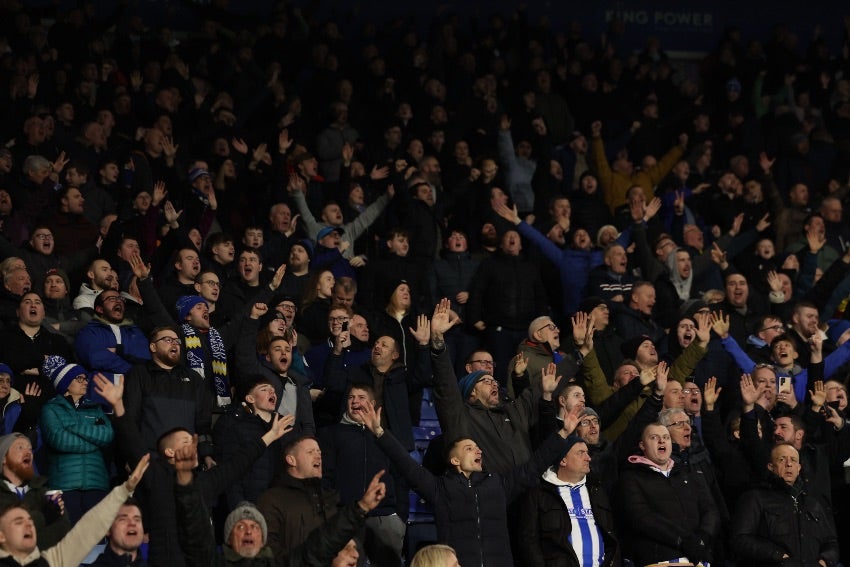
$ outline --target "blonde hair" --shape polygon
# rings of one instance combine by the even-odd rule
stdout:
[[[455,554],[455,550],[449,546],[441,544],[434,544],[421,548],[415,555],[410,563],[410,567],[446,567],[447,563]]]

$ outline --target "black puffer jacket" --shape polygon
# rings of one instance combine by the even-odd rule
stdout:
[[[557,434],[550,437],[532,456],[530,461],[501,475],[475,471],[468,477],[456,470],[448,471],[443,476],[435,476],[416,463],[388,431],[376,441],[415,491],[425,500],[434,505],[438,540],[455,548],[459,564],[482,567],[513,567],[507,520],[507,505],[528,489],[534,487],[547,466],[564,454],[565,442]]]
[[[833,523],[819,499],[806,494],[802,489],[803,483],[800,478],[794,486],[790,486],[774,474],[766,487],[746,492],[739,500],[733,523],[731,545],[738,555],[740,562],[755,567],[817,565],[819,560],[824,560],[828,567],[836,565],[839,558],[839,548]],[[785,553],[790,557],[783,560]]]
[[[720,517],[709,489],[701,475],[691,473],[679,466],[673,466],[668,477],[642,463],[628,463],[620,478],[618,503],[622,506],[620,518],[631,543],[631,558],[638,564],[643,565],[669,560],[687,555],[681,544],[684,539],[698,534],[709,550],[720,529]]]
[[[569,512],[557,486],[549,481],[556,474],[550,470],[545,473],[539,487],[529,492],[523,500],[521,521],[520,536],[525,552],[525,564],[529,567],[579,567],[581,564],[570,542],[572,523]],[[586,483],[591,505],[593,518],[601,532],[604,545],[604,556],[603,567],[620,566],[619,545],[614,532],[614,516],[612,507],[605,490],[599,481],[593,477],[588,477]]]
[[[240,452],[241,448],[261,437],[270,429],[271,423],[264,420],[244,407],[240,407],[224,415],[217,421],[213,429],[214,456],[217,463],[231,460]],[[279,439],[267,447],[262,456],[253,463],[250,470],[225,490],[228,509],[232,510],[242,501],[256,502],[259,497],[270,485],[283,466],[282,447]]]
[[[363,426],[352,422],[344,416],[341,422],[319,430],[319,441],[322,452],[322,479],[325,485],[336,489],[342,504],[354,502],[362,497],[374,475],[381,470],[388,471],[381,479],[386,486],[386,495],[377,508],[371,512],[371,516],[382,516],[400,512],[405,517],[407,507],[398,508],[396,504],[404,504],[407,499],[406,487],[402,490],[394,480],[390,470],[390,463],[387,457],[377,446],[374,435]]]

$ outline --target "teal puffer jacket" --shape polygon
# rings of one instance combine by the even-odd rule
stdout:
[[[111,423],[98,405],[86,399],[81,400],[76,409],[69,398],[58,395],[47,402],[42,410],[40,426],[43,438],[48,451],[48,484],[51,489],[72,490],[109,490],[108,474],[102,451],[111,445],[114,435]]]

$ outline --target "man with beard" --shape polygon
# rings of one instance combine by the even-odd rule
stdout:
[[[172,325],[173,321],[159,299],[150,277],[150,266],[143,263],[136,246],[131,246],[124,251],[133,274],[130,289],[140,296],[138,310],[132,312],[131,319],[127,311],[130,306],[125,303],[131,295],[121,294],[115,289],[105,290],[96,297],[94,303],[95,316],[77,335],[75,346],[78,361],[90,371],[103,373],[115,381],[115,374],[126,374],[134,364],[150,360],[151,354],[145,332],[158,326]],[[136,241],[125,240],[122,246]]]
[[[175,252],[173,265],[174,273],[157,290],[163,304],[168,308],[170,313],[175,314],[173,307],[181,296],[195,295],[195,279],[201,270],[201,263],[197,250],[191,247],[182,247]],[[183,321],[178,316],[177,321]]]
[[[78,334],[75,343],[77,358],[88,370],[112,374],[125,374],[130,371],[133,364],[150,359],[150,353],[147,346],[148,342],[141,328],[129,319],[125,318],[125,299],[117,290],[107,289],[95,297],[94,306],[95,317]]]
[[[306,282],[309,276],[309,270],[314,248],[312,242],[308,239],[303,239],[292,244],[289,251],[288,261],[284,262],[287,266],[286,273],[281,283],[280,292],[295,297],[302,297]]]
[[[291,368],[293,357],[293,345],[283,336],[274,336],[271,340],[264,356],[257,353],[256,330],[256,322],[264,319],[269,311],[268,305],[255,302],[241,331],[236,347],[235,360],[239,373],[234,385],[238,388],[243,388],[242,382],[248,376],[260,374],[272,383],[278,401],[277,412],[282,415],[295,415],[293,427],[280,443],[287,444],[289,440],[301,435],[315,435],[315,425],[308,379]]]
[[[492,368],[472,371],[458,381],[454,374],[451,362],[445,347],[445,335],[459,320],[450,308],[450,301],[444,298],[436,307],[429,327],[436,407],[445,439],[452,440],[467,436],[475,438],[487,456],[488,470],[501,474],[528,461],[533,453],[529,431],[538,421],[538,406],[540,399],[551,400],[557,383],[554,362],[548,365],[539,379],[533,380],[528,388],[514,400],[503,401],[499,390],[499,386],[492,374]]]
[[[60,497],[47,498],[47,477],[36,475],[33,466],[34,457],[32,446],[28,438],[19,432],[0,437],[0,458],[2,462],[3,482],[0,482],[0,508],[4,509],[14,504],[24,504],[30,512],[42,548],[48,548],[59,542],[70,529],[70,523],[64,513],[64,505]]]
[[[125,379],[124,403],[127,419],[139,429],[145,448],[155,451],[158,438],[165,432],[179,427],[198,435],[202,443],[210,441],[212,409],[212,399],[209,391],[200,375],[182,364],[181,343],[177,330],[172,327],[157,327],[149,336],[148,347],[151,359],[133,366]],[[207,456],[211,456],[211,447],[205,447]]]
[[[90,315],[94,313],[94,304],[96,296],[106,289],[117,289],[118,283],[116,280],[115,273],[107,260],[99,258],[93,261],[89,266],[86,276],[88,281],[81,284],[78,296],[73,299],[73,308],[79,310],[86,312]]]
[[[354,502],[362,495],[365,482],[380,470],[390,471],[390,461],[378,447],[374,438],[365,427],[363,413],[366,403],[374,408],[376,404],[374,389],[364,384],[352,384],[347,395],[345,412],[339,422],[320,430],[319,439],[323,461],[323,481],[326,486],[331,486],[337,490],[342,504]],[[374,565],[400,565],[408,505],[406,485],[393,475],[387,474],[382,478],[387,487],[387,495],[379,507],[370,514],[366,521],[365,551]]]

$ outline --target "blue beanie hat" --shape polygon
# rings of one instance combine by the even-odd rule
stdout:
[[[184,296],[181,296],[176,303],[176,308],[180,323],[185,322],[186,317],[194,306],[200,303],[204,303],[208,305],[207,301],[203,297],[196,295],[188,295]]]
[[[828,321],[829,328],[826,333],[828,338],[834,343],[837,343],[842,334],[847,330],[850,329],[850,321],[842,319],[833,319]]]
[[[14,373],[9,365],[4,363],[0,363],[0,374],[5,373],[5,374],[9,374],[10,378],[14,378]]]
[[[42,365],[42,372],[53,384],[58,394],[64,395],[71,383],[77,376],[82,375],[88,376],[88,372],[81,366],[77,364],[67,362],[64,357],[57,355],[53,355],[47,357]]]
[[[489,374],[487,371],[479,370],[471,373],[462,378],[458,383],[464,401],[468,399],[475,385],[480,379]]]

